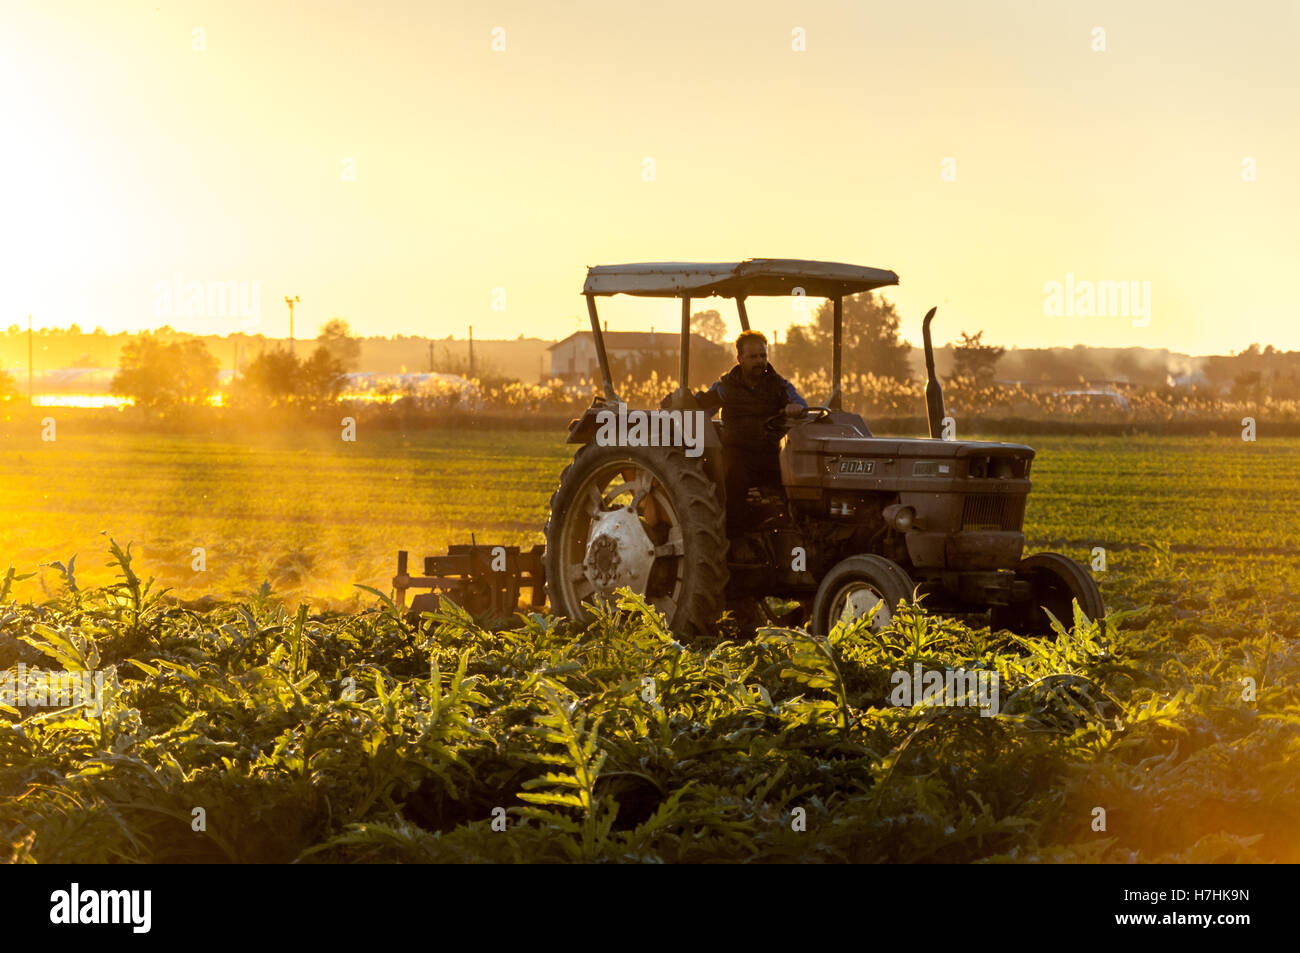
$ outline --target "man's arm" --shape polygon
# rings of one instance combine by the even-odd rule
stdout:
[[[788,381],[783,379],[787,397],[787,402],[800,405],[804,408],[808,406],[806,401],[797,391],[793,384]]]
[[[722,404],[721,389],[720,382],[716,382],[706,391],[696,391],[693,396],[702,409],[711,417]],[[673,391],[664,397],[660,402],[660,407],[666,409],[672,401],[677,391]]]
[[[723,401],[720,381],[714,383],[707,391],[696,392],[695,397],[701,409],[711,416],[716,410],[722,406]]]

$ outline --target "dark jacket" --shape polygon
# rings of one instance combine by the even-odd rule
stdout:
[[[695,396],[701,407],[708,415],[721,406],[722,413],[724,445],[766,450],[780,444],[781,435],[767,432],[764,427],[765,420],[781,412],[788,403],[808,405],[791,384],[768,365],[754,386],[750,386],[745,380],[742,368],[738,363],[706,391],[697,392]]]

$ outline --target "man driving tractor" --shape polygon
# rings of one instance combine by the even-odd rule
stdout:
[[[727,528],[727,536],[732,539],[745,531],[746,495],[750,487],[782,484],[778,453],[781,435],[765,428],[765,422],[778,413],[794,418],[807,410],[807,403],[791,383],[777,373],[767,361],[767,340],[761,332],[746,329],[736,340],[737,364],[707,390],[695,393],[700,408],[710,415],[720,407],[722,411]]]

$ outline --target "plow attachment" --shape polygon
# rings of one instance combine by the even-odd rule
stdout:
[[[425,557],[422,576],[410,576],[408,570],[408,552],[399,550],[397,571],[393,583],[399,607],[409,608],[408,616],[418,617],[421,612],[438,610],[444,595],[474,615],[507,619],[517,611],[521,589],[530,589],[530,606],[541,608],[546,602],[545,575],[542,559],[545,547],[540,544],[523,553],[518,546],[458,545],[449,547],[448,555]],[[414,594],[407,606],[407,590],[426,589],[431,591]]]

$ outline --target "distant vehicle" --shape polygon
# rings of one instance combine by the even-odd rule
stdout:
[[[1070,404],[1080,409],[1118,409],[1126,412],[1131,410],[1131,404],[1123,395],[1113,391],[1092,389],[1056,392],[1053,396],[1057,398],[1067,398]]]

